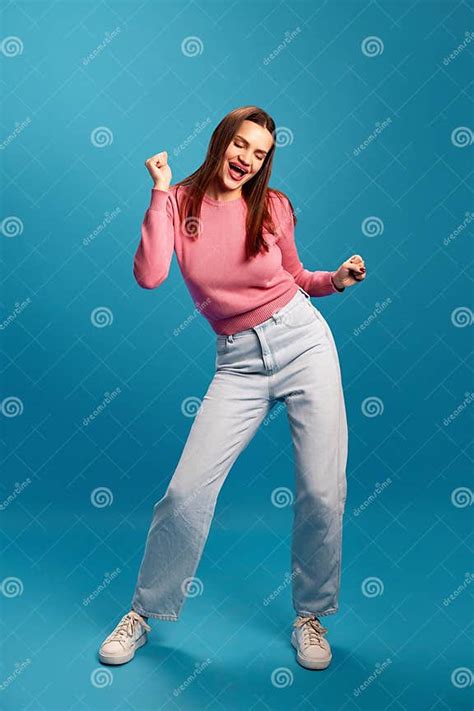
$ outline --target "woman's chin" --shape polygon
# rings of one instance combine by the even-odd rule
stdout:
[[[224,179],[221,183],[222,189],[225,190],[230,191],[234,191],[240,187],[242,185],[238,181],[234,181],[230,179],[224,178]]]

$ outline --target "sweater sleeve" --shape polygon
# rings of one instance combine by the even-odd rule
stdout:
[[[311,296],[317,297],[330,295],[334,293],[341,293],[344,289],[337,289],[332,282],[331,278],[335,271],[312,271],[305,269],[299,257],[295,241],[295,231],[294,227],[293,214],[289,203],[285,201],[284,215],[281,222],[280,235],[278,242],[282,255],[282,264],[285,270],[292,274],[296,283],[300,286]]]
[[[156,288],[167,278],[174,249],[174,231],[173,210],[170,199],[170,192],[152,188],[150,203],[146,211],[141,230],[141,239],[134,257],[133,268],[133,273],[136,280],[141,287],[148,289]]]

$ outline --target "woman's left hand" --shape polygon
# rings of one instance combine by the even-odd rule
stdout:
[[[333,273],[333,281],[336,287],[341,290],[346,287],[354,285],[357,282],[364,281],[366,274],[365,264],[362,257],[356,254],[351,256],[349,259],[342,263],[340,267]]]

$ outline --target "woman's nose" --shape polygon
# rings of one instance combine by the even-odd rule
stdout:
[[[245,154],[239,156],[239,160],[244,166],[248,167],[250,166],[250,162],[251,160],[250,155]]]

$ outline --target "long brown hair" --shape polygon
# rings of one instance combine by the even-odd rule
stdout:
[[[297,220],[292,204],[284,193],[268,187],[276,142],[276,127],[272,117],[261,108],[254,106],[244,106],[233,110],[224,117],[213,131],[205,159],[201,166],[189,176],[176,183],[175,187],[185,187],[182,202],[178,201],[180,220],[184,227],[184,232],[192,239],[198,239],[201,225],[200,219],[201,203],[208,187],[218,174],[225,152],[243,120],[249,120],[265,128],[272,134],[274,141],[257,173],[242,186],[242,194],[247,206],[246,233],[246,260],[259,253],[263,247],[267,252],[269,248],[263,236],[263,228],[274,234],[276,228],[269,207],[269,192],[281,199],[288,199],[293,213],[294,225]]]

